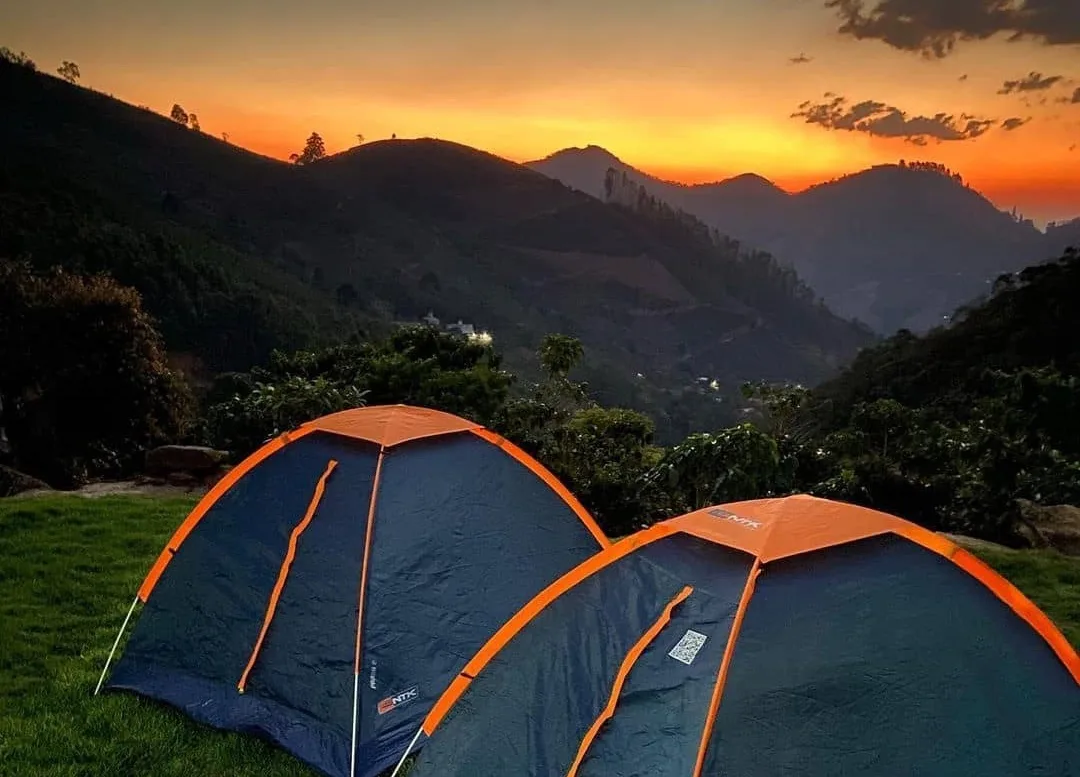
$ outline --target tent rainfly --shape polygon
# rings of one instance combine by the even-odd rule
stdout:
[[[380,406],[346,411],[317,419],[274,439],[241,463],[211,490],[176,531],[146,577],[126,619],[143,603],[137,623],[106,685],[164,701],[211,726],[261,735],[328,775],[369,777],[393,766],[410,743],[423,717],[470,657],[519,608],[560,575],[610,544],[588,513],[548,471],[521,450],[483,427],[450,414],[409,406]]]
[[[428,740],[408,777],[492,777],[499,775],[546,777],[834,777],[838,775],[983,777],[987,775],[1080,775],[1080,659],[1062,635],[1027,598],[976,558],[939,535],[880,512],[805,495],[715,506],[658,524],[602,551],[556,581],[517,613],[479,650],[427,716],[419,733]]]

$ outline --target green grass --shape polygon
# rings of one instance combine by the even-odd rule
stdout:
[[[0,500],[0,776],[125,777],[132,775],[262,777],[315,775],[291,756],[252,737],[209,730],[168,707],[120,692],[91,695],[107,653],[142,577],[172,531],[194,504],[194,499],[121,496],[96,499],[60,496]],[[980,551],[981,556],[1008,577],[1054,619],[1074,645],[1080,644],[1080,561],[1041,551]]]
[[[214,731],[193,722],[170,708],[127,693],[92,694],[104,661],[141,580],[164,543],[195,502],[188,498],[161,499],[128,496],[96,499],[57,497],[0,500],[0,774],[4,776],[104,777],[217,775],[267,777],[315,775],[291,756],[252,737]]]

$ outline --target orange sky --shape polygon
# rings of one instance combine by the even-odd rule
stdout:
[[[1005,209],[1014,206],[1040,221],[1080,216],[1080,103],[1068,103],[1080,82],[1080,34],[1059,45],[996,38],[958,44],[952,54],[939,59],[839,33],[840,21],[822,0],[451,0],[310,0],[306,4],[276,0],[193,0],[165,3],[155,0],[39,0],[0,5],[0,45],[27,52],[46,71],[68,58],[80,64],[84,84],[166,113],[175,101],[198,115],[203,129],[259,152],[285,159],[315,129],[333,152],[355,144],[357,132],[366,138],[434,136],[469,144],[517,161],[539,158],[563,147],[596,143],[645,171],[685,182],[713,180],[754,171],[791,190],[879,162],[927,158],[947,164]],[[790,117],[804,101],[824,102],[826,92],[847,98],[838,112],[868,100],[883,104],[871,118],[896,107],[908,118],[968,114],[994,123],[979,137],[913,145],[901,139],[821,126]],[[1034,73],[1063,77],[1045,89],[999,95],[1004,83]],[[1003,130],[1000,122],[1012,118],[1031,120],[1015,131]],[[793,65],[788,59],[804,53],[812,61]]]

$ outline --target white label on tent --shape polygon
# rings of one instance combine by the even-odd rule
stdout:
[[[685,664],[690,665],[694,660],[707,639],[706,635],[700,633],[692,630],[687,630],[683,636],[667,655]]]

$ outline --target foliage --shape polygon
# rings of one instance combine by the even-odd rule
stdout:
[[[309,379],[293,375],[275,383],[255,382],[250,391],[242,396],[238,394],[208,409],[208,421],[210,428],[214,429],[217,445],[228,450],[238,449],[249,452],[271,438],[299,426],[306,421],[331,413],[364,406],[366,392],[354,386],[338,384],[321,377]]]
[[[775,439],[751,424],[745,423],[718,432],[693,434],[667,451],[645,477],[646,481],[664,495],[663,513],[672,516],[721,503],[789,493],[791,489],[791,475],[782,464],[779,447]]]
[[[57,70],[58,75],[66,81],[70,83],[75,84],[81,77],[81,73],[77,64],[73,62],[64,60]]]
[[[500,359],[490,346],[421,326],[401,327],[384,340],[289,353],[275,352],[267,366],[255,368],[249,373],[224,375],[208,395],[209,432],[212,443],[244,456],[267,439],[315,417],[362,404],[409,404],[436,408],[486,423],[506,401],[512,376],[500,368]]]
[[[290,155],[290,161],[298,165],[307,165],[324,158],[326,154],[325,142],[317,132],[313,132],[308,138],[301,153],[297,154],[295,153]]]
[[[0,46],[0,61],[5,61],[18,66],[24,67],[32,71],[37,69],[37,65],[26,53],[21,51],[17,53],[7,47]]]
[[[174,104],[170,112],[170,118],[174,121],[187,127],[189,120],[189,114],[178,104]]]
[[[59,269],[39,275],[26,263],[0,260],[0,393],[0,401],[16,467],[56,485],[71,485],[96,475],[127,471],[147,447],[182,435],[189,424],[192,408],[189,390],[167,366],[161,339],[136,292],[104,276],[77,276]]]

